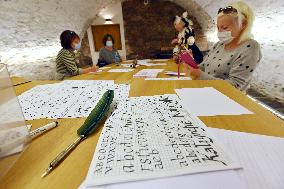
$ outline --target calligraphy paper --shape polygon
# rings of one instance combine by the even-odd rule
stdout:
[[[134,75],[132,76],[135,78],[153,78],[157,77],[158,74],[164,70],[162,69],[145,69],[141,70]]]
[[[117,73],[130,72],[134,70],[135,69],[112,69],[107,72],[119,72]]]
[[[145,80],[191,80],[191,78],[189,77],[172,77],[168,78],[145,78]]]
[[[106,185],[90,187],[86,187],[84,181],[78,189],[133,189],[131,188],[140,189],[148,188],[155,189],[164,188],[168,189],[177,188],[186,188],[189,186],[195,189],[266,189],[280,189],[284,188],[284,182],[283,178],[284,172],[284,166],[283,162],[284,156],[284,144],[284,138],[276,137],[226,130],[213,128],[207,128],[207,130],[219,140],[224,146],[242,165],[243,169],[212,172],[182,176],[151,180],[132,182]]]
[[[66,80],[60,83],[36,86],[30,90],[25,92],[18,97],[25,119],[28,120],[44,118],[54,119],[59,118],[66,118],[87,117],[92,110],[106,90],[114,90],[115,95],[113,102],[111,106],[112,111],[118,104],[120,102],[128,98],[129,89],[129,85],[123,84],[116,84],[111,80]]]
[[[86,186],[102,185],[123,182],[158,178],[204,172],[233,169],[239,167],[238,163],[231,159],[216,143],[215,139],[209,136],[206,131],[205,126],[198,118],[191,115],[183,108],[177,95],[160,95],[162,96],[144,97],[137,97],[128,99],[116,109],[106,122],[102,132],[85,182]]]

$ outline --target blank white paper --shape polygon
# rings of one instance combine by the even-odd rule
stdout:
[[[175,89],[176,92],[182,101],[183,104],[186,109],[197,116],[206,116],[227,115],[235,115],[248,114],[252,114],[254,113],[250,111],[236,102],[220,92],[212,87],[207,87],[203,88],[189,88]]]

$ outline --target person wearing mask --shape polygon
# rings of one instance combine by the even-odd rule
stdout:
[[[246,91],[252,78],[252,75],[258,64],[261,58],[260,44],[253,39],[252,30],[254,15],[252,10],[244,1],[238,1],[224,8],[220,8],[217,14],[217,25],[219,42],[216,43],[205,58],[203,62],[199,65],[199,69],[195,69],[189,66],[183,65],[188,69],[191,79],[208,80],[215,80],[220,79],[225,80],[238,89],[242,91]]]
[[[107,65],[108,64],[115,63],[117,57],[119,60],[117,61],[121,62],[121,57],[118,52],[114,47],[114,39],[111,34],[107,34],[103,37],[103,41],[104,47],[103,46],[100,50],[99,57],[99,62],[103,62]]]
[[[79,50],[81,46],[80,39],[80,38],[74,31],[66,30],[62,32],[60,36],[60,40],[62,48],[57,55],[56,60],[56,79],[58,80],[62,80],[76,75],[83,74],[91,72],[96,72],[98,69],[98,67],[94,66],[84,69],[79,68],[77,65],[77,61],[78,61],[75,54],[75,51]]]

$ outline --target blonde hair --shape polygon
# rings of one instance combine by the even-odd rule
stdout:
[[[241,27],[243,21],[245,20],[246,22],[246,24],[245,28],[242,32],[240,37],[238,43],[241,43],[247,40],[252,39],[253,39],[252,29],[254,20],[254,14],[251,8],[243,1],[236,1],[238,2],[231,3],[230,6],[231,6],[237,10],[237,15],[236,13],[232,13],[232,15],[237,16],[239,25]],[[224,14],[222,11],[217,17],[224,15]]]

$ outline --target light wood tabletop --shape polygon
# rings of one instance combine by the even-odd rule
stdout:
[[[85,178],[94,153],[95,149],[104,121],[101,124],[100,130],[84,141],[49,175],[42,179],[41,176],[53,158],[77,138],[76,131],[83,123],[86,118],[75,118],[73,119],[58,119],[59,127],[54,129],[30,142],[31,143],[0,183],[0,189],[42,189],[46,188],[59,189],[76,189],[82,182]],[[76,76],[69,79],[82,80],[113,80],[117,83],[126,83],[131,85],[130,96],[139,96],[163,94],[172,94],[176,88],[209,87],[213,87],[248,109],[255,113],[250,115],[219,116],[199,117],[208,127],[212,127],[251,133],[267,135],[280,137],[284,137],[284,122],[262,107],[250,99],[244,94],[233,87],[225,81],[167,81],[156,80],[150,81],[142,79],[133,79],[133,74],[142,69],[149,68],[161,69],[176,71],[176,66],[173,62],[168,61],[166,66],[158,66],[150,67],[140,66],[131,72],[125,73],[108,73],[108,68],[98,73],[93,73]],[[16,93],[18,95],[28,90],[37,85],[53,83],[58,81],[33,81],[15,87]],[[27,123],[32,124],[32,130],[52,121],[45,119],[27,121]],[[112,64],[110,69],[123,68]],[[160,73],[157,77],[168,77],[164,73]],[[9,162],[9,157],[5,161]]]
[[[11,76],[11,80],[14,86],[16,86],[31,82],[31,80],[26,79],[22,77],[13,76],[12,78]]]

